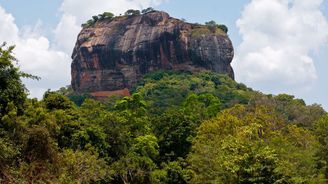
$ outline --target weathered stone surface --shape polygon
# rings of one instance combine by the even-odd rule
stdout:
[[[78,37],[72,56],[73,61],[71,66],[72,82],[73,89],[78,92],[113,91],[133,87],[142,77],[146,73],[158,70],[188,71],[195,72],[205,70],[210,70],[220,73],[227,74],[232,78],[234,78],[233,70],[230,64],[233,58],[234,53],[232,44],[229,38],[224,32],[210,33],[201,33],[205,28],[199,25],[192,24],[170,17],[167,13],[157,11],[138,16],[126,17],[117,17],[112,20],[106,20],[98,21],[94,26],[82,29]]]

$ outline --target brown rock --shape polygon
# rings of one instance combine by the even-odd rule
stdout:
[[[131,96],[131,95],[128,89],[126,88],[125,88],[121,90],[109,91],[102,91],[92,92],[89,94],[95,98],[95,99],[100,100],[106,100],[107,98],[108,97],[116,95],[119,96]]]
[[[83,28],[78,37],[77,42],[72,55],[72,86],[75,91],[80,92],[110,91],[121,90],[126,88],[131,89],[142,77],[146,73],[159,70],[187,71],[196,72],[205,70],[209,70],[224,74],[228,74],[231,78],[234,78],[233,70],[230,64],[233,58],[234,53],[232,44],[227,34],[219,30],[215,33],[211,33],[206,27],[189,23],[170,17],[167,13],[156,11],[144,15],[128,17],[117,17],[112,20],[105,20],[99,21],[93,26],[87,28]]]

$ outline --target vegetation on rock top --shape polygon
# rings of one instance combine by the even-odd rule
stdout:
[[[212,33],[223,34],[228,32],[228,28],[226,25],[222,24],[218,24],[214,21],[212,20],[208,22],[205,22],[205,25],[203,25],[199,24],[199,28],[195,28],[197,29],[192,31],[194,32],[192,33],[194,37],[197,37],[202,34],[207,34]],[[106,20],[112,21],[115,18],[120,17],[123,15],[117,16],[110,12],[104,12],[104,13],[97,15],[91,17],[93,18],[87,21],[87,22],[82,24],[81,27],[86,28],[90,27],[94,25],[99,21]],[[124,14],[125,17],[129,17],[138,16],[143,14],[144,15],[156,11],[154,8],[150,7],[139,11],[141,10],[128,9]],[[182,19],[183,23],[186,20]]]

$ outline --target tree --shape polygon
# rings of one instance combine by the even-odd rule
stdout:
[[[267,108],[262,106],[255,109],[249,109],[243,106],[238,106],[221,112],[217,117],[202,123],[198,130],[197,136],[193,143],[193,148],[188,158],[195,175],[193,179],[193,183],[201,183],[205,182],[214,183],[275,183],[279,182],[286,183],[318,183],[320,180],[312,176],[316,174],[315,163],[316,141],[310,131],[293,125],[289,125],[273,113],[272,109]]]
[[[315,133],[319,142],[319,148],[317,153],[318,161],[318,166],[324,173],[327,180],[328,180],[328,115],[325,115],[315,123]]]
[[[15,47],[16,46],[12,46],[6,47],[6,43],[3,43],[0,47],[0,118],[7,112],[7,108],[8,104],[12,102],[17,109],[19,114],[22,114],[24,101],[26,100],[28,90],[25,87],[20,78],[40,79],[38,77],[22,72],[21,72],[19,68],[14,65],[14,62],[17,62],[17,60],[12,53]]]
[[[158,149],[157,138],[152,135],[146,135],[140,136],[135,138],[127,154],[123,156],[117,161],[112,164],[112,168],[114,169],[116,181],[120,183],[149,183],[152,171],[156,169],[156,165],[154,162],[154,158],[158,156]]]
[[[164,164],[162,164],[162,169],[159,169],[152,172],[151,177],[151,183],[155,183],[172,184],[185,184],[190,183],[190,180],[192,176],[192,172],[188,168],[188,164],[184,159],[180,158],[176,160],[178,161],[169,162]]]
[[[93,183],[100,180],[105,179],[108,174],[109,168],[104,159],[99,159],[97,154],[96,154],[91,151],[78,151],[80,150],[74,151],[69,149],[64,151],[60,154],[61,164],[59,179],[59,183]]]
[[[100,20],[109,19],[110,20],[115,17],[113,13],[109,12],[105,12],[103,13],[98,15],[98,19]]]
[[[96,22],[100,19],[99,18],[98,16],[92,16],[93,21]]]
[[[153,135],[143,135],[145,136],[140,136],[134,139],[135,142],[132,148],[132,150],[136,153],[141,156],[144,156],[150,158],[154,160],[158,156],[159,152],[158,151],[159,147],[157,142],[157,138]]]
[[[255,108],[258,106],[266,106],[272,108],[280,117],[286,119],[284,120],[290,124],[294,124],[302,127],[313,128],[315,122],[319,120],[325,113],[324,109],[319,105],[315,104],[311,105],[306,105],[303,100],[297,99],[293,96],[285,94],[281,94],[276,96],[259,94],[256,94],[251,97],[251,99],[249,103],[251,107]]]
[[[149,157],[141,156],[133,152],[131,152],[126,155],[122,157],[111,165],[112,168],[114,173],[114,182],[111,183],[129,183],[134,184],[145,183],[145,184],[149,183],[151,175],[151,172],[155,170],[156,168],[156,164]]]
[[[217,23],[215,21],[211,20],[211,21],[205,23],[206,27],[213,33],[215,33],[217,28]]]
[[[226,33],[228,33],[228,27],[226,25],[222,24],[218,24],[217,27]]]
[[[27,160],[30,161],[47,161],[54,162],[56,156],[55,145],[54,141],[52,140],[50,135],[48,131],[45,127],[37,126],[33,126],[32,128],[28,129],[28,136],[27,141],[25,146],[24,144],[24,154]]]
[[[135,93],[131,96],[133,97],[125,97],[121,100],[118,101],[115,106],[115,109],[122,111],[131,112],[131,113],[137,115],[135,116],[140,116],[145,114],[146,112],[146,108],[145,110],[146,105],[144,100],[143,100],[141,95],[137,93]]]
[[[8,173],[10,169],[10,168],[15,161],[17,156],[18,156],[19,152],[18,148],[13,144],[12,143],[10,140],[0,137],[0,182],[4,181],[9,180],[8,175],[9,175]]]
[[[205,93],[198,95],[194,93],[190,93],[186,98],[186,99],[183,104],[184,109],[185,113],[195,117],[196,118],[200,120],[205,120],[216,115],[220,110],[221,106],[221,103],[218,97],[212,94],[207,94]]]
[[[45,92],[43,99],[43,101],[47,109],[51,110],[58,109],[62,109],[62,110],[74,108],[74,103],[71,101],[65,96],[55,92],[52,92],[48,90],[49,91]]]
[[[212,33],[216,33],[217,28],[218,29],[222,29],[221,30],[226,33],[228,32],[228,27],[226,25],[222,24],[218,24],[214,21],[212,20],[210,21],[205,23],[205,25]]]
[[[155,11],[154,8],[150,7],[147,8],[142,10],[141,13],[144,14],[145,14]]]
[[[110,12],[105,12],[101,15],[105,18],[106,18],[110,19],[114,17],[114,14]]]
[[[192,137],[194,137],[196,133],[196,128],[198,124],[197,119],[196,120],[180,111],[176,109],[171,109],[152,119],[152,122],[155,134],[156,134],[159,140],[160,152],[160,161],[171,161],[176,159],[179,157],[186,157],[190,150],[191,146]]]
[[[125,16],[137,16],[141,14],[140,11],[141,10],[136,10],[130,9],[125,12]]]

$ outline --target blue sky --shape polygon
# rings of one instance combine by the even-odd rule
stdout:
[[[327,83],[328,75],[326,71],[328,67],[327,59],[328,55],[328,0],[241,0],[237,1],[209,0],[113,0],[31,0],[27,1],[17,0],[0,0],[0,42],[5,41],[17,45],[16,54],[23,70],[41,76],[42,81],[25,81],[33,96],[40,97],[46,89],[57,89],[70,83],[70,55],[77,35],[80,30],[80,24],[92,15],[106,11],[111,11],[117,14],[123,12],[128,8],[144,8],[150,6],[168,12],[171,16],[185,19],[189,22],[203,23],[209,20],[214,20],[219,23],[225,23],[229,28],[229,35],[234,44],[235,52],[235,58],[233,64],[236,74],[236,81],[244,83],[256,90],[262,91],[266,93],[289,93],[306,100],[307,103],[320,103],[328,110],[328,87]]]

